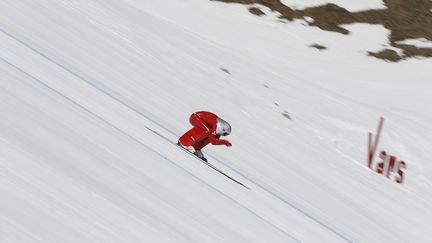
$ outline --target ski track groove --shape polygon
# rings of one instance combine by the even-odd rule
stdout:
[[[93,83],[93,82],[62,64],[56,61],[32,46],[5,30],[0,25],[0,31],[50,62],[86,83],[90,86],[102,93],[113,99],[124,106],[160,127],[172,135],[176,137],[178,136],[164,125],[162,121],[157,121],[149,115],[137,109]],[[263,220],[298,242],[301,242],[295,238],[255,213],[251,210],[240,204],[230,197],[193,174],[169,159],[162,154],[152,149],[134,137],[126,133],[103,118],[97,115],[73,100],[47,85],[35,77],[34,77],[18,67],[1,57],[2,60],[48,88],[59,95],[65,98],[74,104],[80,107],[100,119],[105,123],[139,143],[152,152],[155,153],[169,162],[205,184],[216,191],[220,193]],[[350,239],[322,222],[292,203],[272,191],[257,183],[236,169],[226,163],[211,155],[209,156],[214,159],[219,163],[230,169],[240,175],[249,182],[255,185],[305,216],[341,238],[347,242],[352,242]]]
[[[42,81],[35,77],[18,67],[8,61],[2,57],[0,57],[0,61],[1,60],[30,78],[34,81],[45,87],[54,93],[67,100],[85,111],[89,114],[92,115],[107,125],[113,128],[127,137],[144,147],[149,151],[161,157],[174,166],[181,170],[185,173],[188,174],[198,181],[202,182],[204,184],[210,188],[224,196],[239,206],[257,217],[280,232],[285,235],[289,238],[297,242],[302,242],[297,239],[274,224],[264,218],[245,206],[238,202],[236,200],[210,184],[176,163],[157,151],[149,147],[138,139],[129,134],[125,132],[102,117],[89,110],[74,100],[66,96],[57,90],[51,87]],[[4,31],[0,29],[0,31]]]
[[[48,243],[47,242],[49,241],[46,241],[31,233],[24,229],[17,223],[4,216],[1,216],[0,214],[0,218],[1,220],[6,222],[13,226],[16,230],[20,232],[24,235],[28,237],[26,238],[30,238],[35,241],[32,242]]]

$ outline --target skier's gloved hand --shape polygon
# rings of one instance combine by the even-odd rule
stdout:
[[[229,141],[225,140],[227,142],[223,143],[228,147],[231,147],[232,145]]]

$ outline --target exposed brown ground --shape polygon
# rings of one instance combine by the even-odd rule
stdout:
[[[316,7],[307,8],[302,10],[295,10],[281,3],[280,0],[210,0],[228,3],[237,3],[249,5],[256,4],[264,6],[281,14],[280,18],[291,21],[294,19],[301,19],[307,16],[315,20],[308,25],[316,26],[324,30],[338,32],[344,34],[349,34],[349,31],[339,25],[357,23],[380,24],[391,31],[389,37],[389,44],[394,47],[402,49],[403,53],[402,56],[392,50],[387,49],[374,53],[369,51],[369,55],[389,61],[397,61],[411,57],[432,57],[432,48],[418,48],[411,45],[397,44],[398,41],[402,41],[406,39],[424,38],[432,42],[432,5],[432,1],[428,0],[383,0],[388,9],[374,9],[356,12],[351,12],[334,4],[329,4]],[[259,8],[251,7],[249,11],[254,14],[259,15],[265,14]]]
[[[309,46],[315,48],[319,50],[323,50],[327,49],[327,47],[320,45],[316,43]]]

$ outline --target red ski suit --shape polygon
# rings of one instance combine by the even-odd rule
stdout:
[[[214,145],[222,145],[231,146],[231,144],[228,140],[220,139],[220,135],[216,135],[216,131],[217,121],[218,116],[210,112],[202,111],[191,114],[189,120],[194,127],[188,131],[183,135],[179,139],[182,145],[187,146],[192,146],[196,151],[200,150],[204,147],[210,143]]]

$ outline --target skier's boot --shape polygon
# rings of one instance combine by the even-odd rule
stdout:
[[[193,147],[194,146],[187,146],[183,145],[179,140],[177,144],[177,145],[181,147],[189,152],[193,154],[195,154],[196,151],[195,150]]]
[[[195,155],[202,160],[206,162],[208,162],[206,158],[204,157],[203,153],[199,150],[195,151],[193,154]]]

